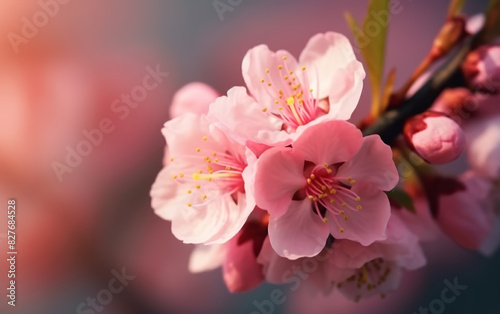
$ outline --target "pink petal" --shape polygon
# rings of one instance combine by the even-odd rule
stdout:
[[[198,82],[193,82],[184,86],[175,93],[170,108],[170,116],[173,118],[178,117],[185,113],[189,112],[198,115],[205,114],[208,112],[209,104],[213,102],[220,95],[213,88],[206,84]]]
[[[200,116],[190,113],[186,113],[181,116],[168,121],[165,124],[162,133],[166,139],[167,144],[170,156],[174,159],[174,163],[181,162],[193,163],[193,160],[183,159],[179,159],[184,156],[189,156],[197,154],[197,148],[201,149],[199,154],[218,152],[224,152],[227,148],[231,146],[227,139],[221,131],[210,126],[210,122],[204,116]],[[194,161],[204,169],[205,162],[201,156]],[[211,138],[208,140],[204,140],[205,136]]]
[[[346,120],[350,119],[353,112],[357,107],[363,87],[363,81],[365,74],[362,64],[359,61],[353,60],[346,68],[340,69],[333,73],[333,84],[329,89],[329,101],[330,109],[328,115],[335,119]]]
[[[321,124],[314,125],[304,130],[294,143],[293,146],[294,152],[298,152],[303,156],[305,160],[310,161],[318,165],[326,163],[330,165],[341,162],[345,162],[352,158],[357,153],[361,146],[363,140],[361,131],[351,124],[347,122],[339,120],[327,121]]]
[[[255,176],[255,200],[257,205],[271,214],[276,217],[283,215],[291,204],[293,195],[306,183],[305,179],[303,175],[304,159],[293,153],[291,148],[285,148],[275,147],[263,153],[257,162]]]
[[[377,188],[370,184],[361,182],[353,186],[352,190],[360,196],[361,200],[362,209],[358,211],[350,210],[346,210],[346,216],[348,216],[348,220],[344,220],[342,215],[334,216],[328,211],[326,215],[330,229],[331,234],[337,239],[346,239],[358,242],[365,246],[369,245],[376,241],[386,240],[386,228],[391,214],[389,201],[387,195]],[[343,227],[343,233],[339,230]],[[334,221],[338,221],[339,225]]]
[[[195,273],[203,272],[212,270],[222,266],[226,252],[226,245],[207,245],[199,244],[201,245],[196,245],[190,256],[188,269],[189,268],[190,272]]]
[[[442,195],[439,199],[439,209],[437,219],[438,223],[443,231],[453,240],[466,248],[474,250],[478,250],[487,239],[493,228],[493,204],[487,204],[485,201],[491,188],[491,184],[485,179],[478,176],[471,176],[469,172],[464,175],[464,183],[467,189],[450,195]]]
[[[276,137],[284,137],[280,140],[286,140],[287,134],[281,130],[283,124],[280,120],[262,112],[263,106],[257,103],[254,98],[249,97],[244,87],[233,87],[228,91],[228,95],[220,97],[210,106],[208,118],[216,123],[214,124],[225,132],[230,137],[237,142],[244,145],[249,140],[261,143],[274,143]]]
[[[175,215],[176,211],[188,202],[185,194],[179,192],[177,188],[178,186],[177,182],[172,177],[178,170],[171,167],[165,167],[159,173],[150,191],[151,201],[151,205],[157,215],[166,220],[172,220]]]
[[[312,211],[310,199],[300,201],[293,201],[286,213],[280,217],[270,216],[269,229],[269,236],[272,247],[280,256],[290,259],[296,259],[302,257],[309,257],[317,255],[324,247],[329,233],[328,227],[317,214]]]
[[[229,239],[233,238],[236,233],[240,231],[249,216],[255,207],[255,202],[252,194],[237,193],[237,202],[236,206],[233,206],[233,196],[225,197],[226,203],[217,210],[225,210],[227,217],[225,220],[225,224],[211,238],[206,241],[207,244],[218,244],[227,242]]]
[[[336,177],[351,177],[355,180],[361,182],[368,182],[376,185],[379,189],[388,191],[395,187],[399,180],[399,175],[392,158],[392,149],[382,141],[378,135],[373,135],[363,138],[363,144],[355,156],[339,168]]]
[[[263,269],[262,265],[257,263],[257,258],[254,254],[253,247],[253,241],[248,241],[238,244],[238,235],[227,243],[227,253],[223,265],[223,276],[225,284],[230,292],[242,292],[250,290],[258,286],[264,280]]]
[[[278,65],[283,65],[288,70],[296,71],[297,63],[294,57],[286,51],[281,50],[273,53],[266,45],[259,45],[249,50],[245,56],[242,63],[242,71],[245,82],[252,96],[261,104],[270,104],[274,102],[278,96],[277,92],[280,88],[284,90],[284,85],[282,86],[279,84],[286,84],[278,70]],[[276,95],[272,96],[268,84],[271,80],[274,84],[271,89],[276,91]],[[282,58],[286,56],[286,63]],[[270,69],[269,73],[265,73],[267,69]],[[262,83],[261,79],[265,79],[265,83]]]
[[[302,52],[299,59],[301,65],[308,66],[308,78],[311,85],[317,87],[319,93],[317,98],[322,99],[328,97],[331,93],[332,87],[344,81],[345,76],[336,73],[338,70],[347,68],[350,63],[356,60],[355,54],[349,41],[343,34],[331,32],[317,34],[311,38]],[[364,78],[364,72],[361,66],[359,74]],[[344,73],[348,78],[350,73]],[[354,102],[357,104],[357,100]]]
[[[199,208],[184,206],[178,210],[172,220],[172,234],[185,243],[204,243],[208,244],[223,243],[227,241],[235,235],[242,226],[231,225],[238,216],[238,213],[242,211],[232,199],[231,195],[221,195],[204,206]]]

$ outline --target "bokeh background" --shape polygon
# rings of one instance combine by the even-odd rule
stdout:
[[[11,42],[12,33],[21,35],[25,19],[31,20],[42,8],[36,0],[2,0],[0,6],[0,195],[5,208],[0,216],[0,289],[6,293],[8,265],[6,261],[7,199],[17,200],[17,300],[15,308],[8,306],[6,296],[1,297],[0,312],[31,314],[76,313],[77,306],[106,287],[112,276],[111,271],[124,269],[136,278],[105,307],[101,313],[250,313],[257,310],[252,302],[266,300],[275,286],[264,285],[247,294],[230,294],[224,286],[220,270],[196,275],[188,273],[187,264],[192,246],[183,244],[171,235],[170,223],[155,216],[150,206],[149,189],[162,165],[164,140],[160,132],[162,125],[169,117],[169,106],[174,92],[188,82],[203,81],[223,93],[235,85],[242,85],[241,61],[248,48],[264,43],[275,49],[286,49],[297,56],[313,34],[332,30],[346,34],[352,39],[344,18],[344,12],[349,11],[359,19],[365,16],[367,1],[275,0],[270,1],[244,0],[220,18],[211,0],[68,0],[40,27],[35,35],[18,45],[17,54]],[[378,297],[354,304],[335,294],[329,297],[311,296],[305,291],[290,292],[287,286],[279,287],[287,293],[287,302],[274,308],[274,313],[412,313],[439,297],[444,285],[443,280],[458,278],[459,283],[468,287],[452,304],[446,305],[445,313],[500,313],[500,269],[500,254],[487,258],[464,250],[449,241],[426,244],[429,266],[406,276],[400,290],[383,300]],[[397,67],[397,86],[401,85],[427,52],[446,15],[448,1],[399,0],[402,12],[391,17],[386,68]],[[54,162],[64,162],[67,146],[74,148],[83,138],[82,131],[97,128],[102,119],[110,119],[115,127],[80,163],[59,181],[52,168]],[[167,77],[122,120],[111,108],[114,101],[141,84],[148,66],[169,73]],[[370,90],[367,82],[356,117],[362,117],[368,110]],[[468,2],[464,11],[471,15],[484,10],[486,0]]]

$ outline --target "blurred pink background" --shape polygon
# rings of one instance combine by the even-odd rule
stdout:
[[[187,264],[192,246],[183,244],[172,236],[169,223],[155,216],[149,204],[149,190],[161,166],[164,142],[160,129],[168,118],[169,106],[173,93],[187,82],[200,81],[210,84],[222,93],[234,85],[242,85],[241,61],[248,48],[264,43],[274,50],[285,49],[297,56],[310,37],[318,32],[337,31],[352,37],[344,19],[344,12],[349,11],[361,20],[366,12],[367,1],[301,1],[295,0],[243,1],[219,18],[212,1],[150,0],[69,1],[51,8],[54,16],[47,19],[34,36],[13,47],[11,33],[21,35],[25,17],[31,21],[42,9],[39,3],[58,3],[50,0],[4,0],[0,5],[0,109],[0,195],[6,209],[0,217],[0,251],[6,256],[7,199],[15,199],[17,204],[16,231],[18,258],[16,266],[17,299],[15,309],[8,305],[5,295],[0,304],[0,313],[77,313],[78,305],[105,288],[112,277],[111,271],[124,269],[135,278],[100,313],[250,313],[257,310],[252,302],[265,300],[275,287],[267,284],[247,294],[229,294],[223,283],[220,270],[197,275],[188,273]],[[496,301],[500,288],[493,279],[500,277],[497,267],[500,255],[486,259],[447,242],[427,244],[430,266],[409,275],[399,291],[383,300],[375,298],[356,305],[336,295],[327,298],[313,297],[302,291],[287,293],[287,301],[273,310],[277,313],[412,313],[439,296],[444,280],[456,277],[470,288],[445,309],[451,313],[499,313],[500,306]],[[427,52],[446,15],[448,1],[400,0],[401,12],[391,18],[386,68],[397,67],[397,86],[401,85]],[[114,127],[71,172],[64,172],[60,181],[53,169],[54,162],[64,163],[68,146],[74,149],[85,138],[81,131],[97,129],[103,119],[110,120]],[[130,94],[148,74],[147,66],[169,74],[124,118],[112,104],[124,94]],[[356,117],[363,117],[368,111],[369,85],[366,79],[364,92]],[[3,256],[0,263],[0,287],[6,292],[8,263]],[[469,1],[465,11],[472,14],[481,12],[487,1]]]

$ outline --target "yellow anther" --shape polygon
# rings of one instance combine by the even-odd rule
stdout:
[[[182,178],[185,176],[183,175],[185,174],[181,173],[178,175]]]
[[[342,207],[346,207],[348,205],[345,203],[346,202],[342,203]]]
[[[348,221],[346,220],[348,220],[348,216],[344,216],[344,220]]]
[[[307,181],[308,184],[312,184],[310,183],[312,182],[310,178],[308,178]]]
[[[361,210],[362,208],[361,204],[360,206],[359,204],[357,207],[358,210]]]
[[[344,228],[340,228],[339,232],[340,231],[342,234],[344,232]]]
[[[314,196],[310,195],[307,197],[312,200],[314,199]]]
[[[345,213],[342,209],[340,212],[341,215],[344,215]]]
[[[338,192],[334,189],[331,189],[330,192],[330,194],[335,194]]]
[[[219,162],[219,159],[217,158],[214,159],[215,162]]]
[[[303,71],[307,69],[306,68],[304,65],[302,68]]]
[[[355,180],[351,180],[350,182],[353,186],[354,184],[355,186],[356,182]]]
[[[308,91],[313,92],[313,89],[312,88]]]
[[[289,74],[292,75],[293,73],[293,71],[289,71]]]
[[[285,60],[288,58],[285,56],[283,56],[282,59]]]
[[[267,110],[267,108],[262,109],[263,112],[266,112]]]
[[[283,94],[283,92],[280,88],[279,93],[279,94]]]
[[[267,74],[268,73],[271,71],[268,69],[265,70]]]
[[[281,107],[279,107],[278,110],[280,110],[280,111],[284,109]]]
[[[268,86],[272,86],[272,84],[270,83],[268,83]]]
[[[333,171],[331,169],[327,169],[327,173],[331,174]]]
[[[204,200],[208,197],[205,195],[203,195],[202,198]]]
[[[226,166],[225,169],[226,170],[231,170],[231,167],[230,166]]]
[[[315,179],[315,175],[313,174],[311,174],[310,177],[313,181]]]
[[[176,179],[177,177],[177,175],[173,175],[173,179]]]
[[[327,188],[325,185],[322,185],[321,188],[324,192]]]
[[[335,202],[332,198],[330,201],[330,204],[334,204]]]
[[[264,83],[266,81],[263,79],[261,79],[261,82]]]
[[[202,174],[203,170],[200,169],[198,172],[200,174]]]
[[[277,100],[276,99],[275,104],[279,104],[279,101]]]
[[[356,199],[357,202],[360,202],[361,200],[360,196],[359,195]]]
[[[199,148],[200,147],[196,148],[196,152],[200,152],[202,150]]]
[[[290,98],[286,98],[288,99],[286,100],[288,105],[291,106],[293,106],[295,102],[295,99],[292,97],[288,97]]]
[[[282,65],[278,65],[278,69],[280,70],[284,67]]]
[[[195,180],[199,180],[200,178],[200,174],[198,173],[193,173],[192,178]]]
[[[288,79],[288,75],[285,75],[284,78],[286,81]]]
[[[323,220],[324,223],[327,223],[328,221],[326,217],[324,217]]]
[[[174,160],[174,158],[170,158],[170,161],[173,162]]]
[[[204,136],[203,139],[205,141],[208,139],[207,136]]]
[[[188,203],[187,206],[190,207],[193,205],[190,203]]]
[[[199,189],[202,187],[200,185],[196,185],[196,188]]]
[[[215,152],[211,155],[216,156],[218,154]]]
[[[191,194],[192,192],[193,191],[189,190],[188,189],[187,194]]]
[[[322,165],[326,168],[328,168],[328,163],[325,163]]]

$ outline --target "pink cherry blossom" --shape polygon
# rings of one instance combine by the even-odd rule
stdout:
[[[410,146],[425,160],[430,163],[439,164],[449,163],[459,157],[465,146],[465,137],[462,130],[458,124],[443,114],[430,111],[414,117],[407,121],[404,130],[405,139]]]
[[[244,58],[242,66],[243,76],[251,96],[249,96],[244,87],[237,87],[228,93],[228,97],[220,99],[211,106],[209,112],[210,117],[217,121],[220,128],[231,133],[241,143],[248,141],[270,145],[281,143],[289,144],[293,138],[309,126],[326,120],[337,119],[348,120],[357,105],[361,92],[365,75],[362,64],[356,60],[352,47],[347,38],[340,34],[330,32],[316,35],[311,38],[297,61],[290,53],[282,50],[273,53],[266,45],[261,45],[249,50]]]
[[[414,270],[424,266],[426,262],[424,254],[420,246],[418,237],[412,233],[397,215],[391,215],[387,228],[387,239],[382,241],[378,241],[367,247],[363,246],[359,243],[347,240],[340,240],[336,243],[335,252],[337,254],[332,254],[332,263],[335,267],[342,268],[356,268],[355,274],[338,285],[339,291],[343,293],[347,298],[357,301],[362,298],[369,297],[378,294],[384,294],[390,291],[397,289],[400,283],[403,269]]]
[[[313,257],[302,257],[294,261],[277,255],[267,238],[265,242],[257,261],[263,265],[263,270],[267,281],[278,284],[289,283],[292,291],[299,289],[303,284],[313,293],[321,292],[328,295],[335,287],[349,299],[358,301],[361,297],[367,297],[377,294],[382,294],[397,288],[400,282],[403,269],[414,270],[425,265],[426,261],[416,236],[409,231],[406,226],[397,216],[393,215],[390,219],[387,228],[387,239],[375,242],[368,246],[364,246],[356,242],[348,240],[336,240],[328,245],[317,255]]]
[[[456,242],[466,248],[479,251],[488,255],[494,252],[500,243],[499,204],[500,187],[495,183],[473,172],[468,172],[460,177],[461,188],[453,193],[444,195],[440,195],[437,216],[437,221],[444,233]]]
[[[383,190],[390,190],[397,184],[399,177],[392,159],[392,150],[376,135],[363,138],[361,132],[352,124],[339,119],[312,126],[306,130],[293,142],[292,147],[274,147],[263,153],[257,162],[255,178],[255,198],[258,206],[270,213],[269,234],[271,244],[279,255],[291,259],[317,255],[323,248],[330,233],[337,239],[349,239],[367,246],[375,241],[385,239],[385,230],[390,214],[390,207],[388,199]]]
[[[151,190],[152,206],[157,214],[163,218],[172,221],[172,231],[175,236],[186,243],[222,243],[227,241],[239,231],[254,208],[252,186],[255,157],[249,150],[231,141],[219,130],[209,123],[205,117],[187,113],[166,123],[162,131],[168,145],[169,163],[160,172]]]

